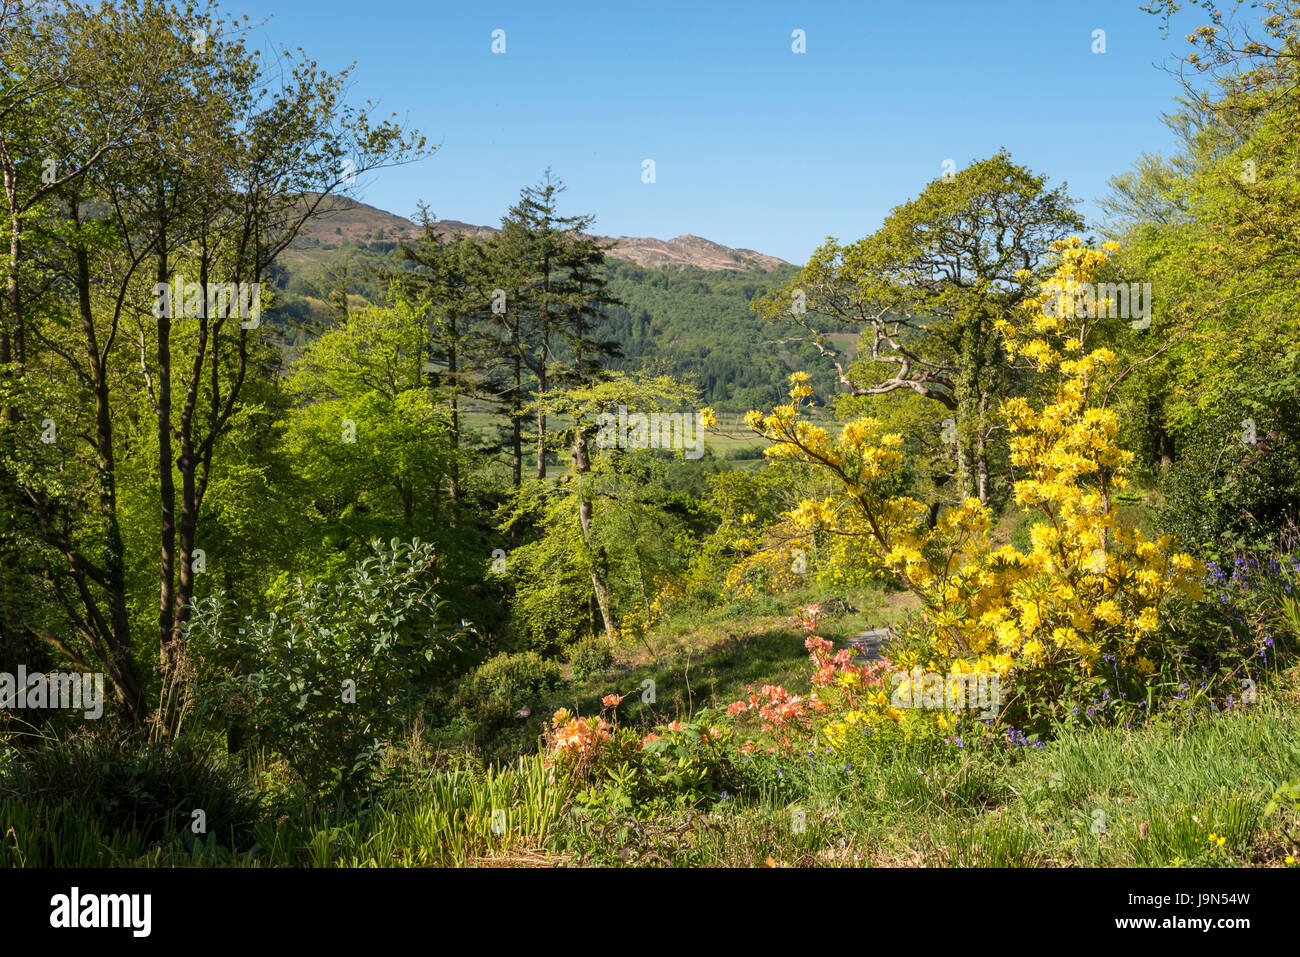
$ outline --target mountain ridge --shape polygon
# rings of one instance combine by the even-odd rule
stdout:
[[[780,258],[764,254],[752,249],[730,247],[693,234],[685,234],[666,240],[650,237],[615,236],[598,236],[594,238],[612,245],[606,254],[611,258],[625,260],[650,269],[666,266],[691,266],[710,271],[759,269],[765,271],[790,264]],[[300,237],[300,242],[327,244],[336,235],[353,242],[365,242],[414,238],[422,234],[422,228],[410,219],[347,197],[330,197],[324,213],[308,223]],[[478,225],[452,219],[435,220],[435,226],[448,235],[492,236],[500,231],[497,227]]]

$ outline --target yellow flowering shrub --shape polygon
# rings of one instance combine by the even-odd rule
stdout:
[[[838,492],[823,499],[802,501],[787,516],[798,528],[829,533],[855,544],[869,561],[886,569],[921,599],[927,650],[915,660],[895,659],[895,666],[998,676],[1002,689],[1017,689],[1003,705],[1022,715],[1057,700],[1066,687],[1095,673],[1104,658],[1114,670],[1138,678],[1156,670],[1161,605],[1174,591],[1199,598],[1203,565],[1175,549],[1171,535],[1151,542],[1139,530],[1119,525],[1114,493],[1124,487],[1132,455],[1118,445],[1119,421],[1106,404],[1106,385],[1115,374],[1115,355],[1107,348],[1088,349],[1088,336],[1102,319],[1048,306],[1053,290],[1091,282],[1115,248],[1090,249],[1076,237],[1056,243],[1057,269],[1041,295],[1029,299],[1018,319],[997,324],[1012,360],[1024,360],[1051,388],[1051,399],[1038,410],[1022,397],[1005,402],[1002,410],[1010,430],[1015,504],[1035,516],[1028,552],[989,541],[994,515],[973,498],[945,510],[933,528],[927,527],[925,504],[891,492],[891,479],[902,466],[901,436],[883,432],[873,417],[847,422],[837,437],[800,419],[800,405],[807,399],[799,373],[791,376],[790,404],[747,415],[749,426],[772,442],[766,455],[816,464],[836,476]]]

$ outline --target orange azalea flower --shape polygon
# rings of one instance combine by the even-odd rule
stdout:
[[[606,707],[617,707],[622,701],[624,696],[616,694],[608,694],[602,700],[602,704]]]
[[[672,731],[679,731],[682,727],[678,721],[675,720],[667,726],[667,730]]]

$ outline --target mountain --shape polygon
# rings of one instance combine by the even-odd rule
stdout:
[[[780,330],[769,327],[750,308],[751,300],[797,275],[798,267],[750,249],[736,249],[686,234],[670,240],[632,237],[613,238],[604,271],[611,292],[623,305],[608,307],[601,335],[618,343],[625,357],[614,368],[651,369],[693,382],[700,388],[702,402],[732,412],[767,406],[784,398],[787,376],[792,369],[808,370],[818,396],[832,395],[838,387],[810,347],[789,342]],[[351,310],[383,301],[387,290],[377,276],[396,265],[395,250],[400,240],[422,236],[422,229],[409,219],[346,198],[329,198],[327,212],[311,222],[277,261],[272,279],[277,304],[269,319],[292,356],[321,329],[337,321],[340,291],[345,289]],[[454,220],[439,220],[437,225],[445,234],[493,235],[499,230]]]
[[[708,271],[760,269],[766,271],[790,264],[778,258],[745,248],[732,248],[698,236],[684,235],[668,240],[625,236],[596,238],[613,245],[607,254],[609,258],[624,260],[646,268],[669,266],[694,267]],[[312,248],[327,250],[347,243],[368,244],[420,236],[422,229],[407,218],[343,197],[331,197],[325,201],[327,213],[309,223],[295,245],[301,250]],[[448,235],[471,234],[488,237],[498,232],[495,227],[475,225],[455,220],[438,220],[437,227]]]

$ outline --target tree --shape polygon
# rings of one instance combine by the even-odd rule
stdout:
[[[1138,529],[1121,525],[1113,493],[1124,485],[1134,455],[1118,446],[1119,420],[1109,401],[1122,372],[1114,352],[1089,340],[1102,323],[1095,316],[1053,315],[1042,309],[1050,294],[1041,290],[1026,297],[1019,314],[997,321],[1009,355],[1046,381],[1050,398],[1038,409],[1021,397],[1008,398],[1003,409],[1012,432],[1011,456],[1018,470],[1014,501],[1035,517],[1029,551],[991,545],[992,513],[972,497],[944,514],[933,529],[925,526],[925,504],[894,492],[892,482],[902,460],[900,434],[881,432],[878,419],[864,418],[846,423],[837,439],[801,418],[798,406],[810,393],[795,375],[791,404],[748,415],[751,427],[773,442],[766,454],[815,465],[837,478],[837,494],[802,502],[789,516],[797,525],[847,537],[921,599],[926,648],[902,653],[895,663],[935,670],[1013,678],[1017,689],[1002,716],[1022,729],[1028,720],[1043,728],[1058,717],[1062,694],[1101,671],[1103,657],[1126,682],[1151,676],[1162,651],[1158,630],[1162,603],[1177,593],[1199,598],[1204,565],[1175,549],[1172,535],[1151,543]],[[1110,251],[1089,249],[1074,237],[1055,245],[1060,257],[1054,277],[1060,284],[1093,282]],[[899,719],[883,695],[875,710],[878,721]]]
[[[516,394],[520,391],[521,366],[527,368],[535,378],[538,395],[546,393],[552,386],[587,382],[606,359],[621,355],[615,341],[595,338],[609,306],[621,304],[606,289],[607,282],[601,270],[607,248],[585,233],[594,220],[593,216],[560,216],[557,201],[565,186],[547,170],[540,183],[522,190],[520,199],[502,220],[502,229],[493,246],[495,267],[505,293],[508,339],[507,349],[513,356]],[[537,478],[546,478],[547,404],[536,404]],[[516,474],[520,473],[519,412],[522,394],[512,401],[516,451]]]
[[[644,531],[652,524],[646,520],[646,505],[612,464],[612,458],[621,454],[616,445],[609,445],[610,416],[617,420],[620,408],[647,415],[692,401],[698,392],[667,377],[614,373],[590,384],[555,388],[538,398],[552,416],[568,423],[557,435],[568,448],[572,464],[569,475],[552,494],[540,495],[541,485],[524,485],[506,522],[513,524],[526,509],[542,510],[542,542],[532,550],[553,547],[552,540],[568,543],[571,561],[588,579],[607,641],[614,644],[619,633],[615,587],[616,565],[633,569],[646,605],[649,591],[644,575],[646,554],[620,544],[630,525]],[[670,424],[682,442],[689,430],[692,441],[703,443],[702,427],[712,423],[711,409],[698,414],[677,412]],[[532,566],[541,569],[544,564],[532,561]],[[662,438],[662,428],[654,437]]]
[[[883,396],[906,390],[934,401],[954,414],[959,468],[959,497],[966,497],[969,463],[974,463],[976,495],[983,504],[989,502],[989,440],[996,425],[992,413],[998,399],[1009,392],[1008,368],[994,324],[1010,315],[1026,296],[1025,276],[1038,270],[1052,242],[1083,226],[1063,187],[1047,191],[1045,181],[1000,152],[957,173],[949,180],[935,180],[916,198],[894,209],[876,233],[845,248],[832,239],[817,250],[798,276],[754,305],[767,319],[792,326],[796,340],[808,342],[836,369],[840,381],[854,396]],[[832,337],[838,328],[863,333],[865,354],[876,373],[865,378],[852,375]]]
[[[260,340],[260,286],[275,258],[351,172],[406,160],[421,151],[423,141],[338,101],[347,77],[324,74],[312,62],[277,56],[278,88],[237,24],[221,20],[213,6],[134,0],[68,14],[94,45],[94,68],[72,77],[68,95],[79,118],[66,127],[74,135],[86,128],[94,162],[72,162],[83,174],[57,180],[28,227],[41,230],[42,268],[18,276],[49,299],[39,316],[9,310],[10,339],[39,342],[46,390],[67,379],[81,387],[61,397],[62,416],[90,427],[66,429],[57,471],[14,470],[46,566],[40,569],[74,630],[104,665],[130,718],[141,719],[141,700],[126,667],[132,638],[121,572],[126,561],[117,495],[119,433],[138,427],[138,381],[153,418],[153,437],[130,447],[154,451],[159,568],[156,626],[161,670],[168,675],[179,659],[195,585],[194,557],[219,442],[239,419],[244,386],[269,371],[268,352]],[[119,114],[113,98],[124,87],[128,105],[146,103],[126,139],[108,135]],[[17,129],[33,129],[32,114],[15,110]],[[89,529],[78,513],[85,505],[97,519]],[[75,45],[65,59],[81,64],[86,57]],[[88,395],[95,408],[87,417],[79,407]],[[231,308],[232,289],[245,306]],[[79,654],[64,640],[61,652]],[[91,493],[81,498],[88,474]]]
[[[446,395],[450,413],[451,469],[448,488],[452,523],[456,523],[460,497],[460,462],[462,442],[461,396],[481,396],[487,388],[488,364],[491,353],[490,311],[493,297],[487,247],[478,237],[461,235],[449,238],[442,233],[423,206],[418,217],[424,232],[418,242],[399,242],[397,257],[405,268],[390,271],[386,276],[427,315],[429,362],[424,364],[434,389]]]
[[[1300,356],[1277,345],[1296,341],[1300,249],[1294,212],[1300,203],[1300,69],[1296,58],[1300,16],[1292,4],[1262,3],[1259,22],[1236,21],[1213,3],[1201,4],[1210,22],[1187,36],[1193,50],[1182,58],[1180,107],[1167,119],[1178,144],[1171,156],[1143,155],[1133,170],[1113,178],[1104,207],[1110,218],[1109,234],[1123,243],[1125,271],[1151,281],[1159,304],[1147,336],[1167,346],[1158,357],[1138,368],[1125,386],[1130,403],[1146,406],[1147,434],[1143,439],[1154,465],[1164,471],[1179,457],[1176,445],[1205,440],[1204,426],[1230,411],[1240,423],[1258,412],[1288,419],[1297,402],[1295,393],[1278,387],[1296,381]],[[1152,3],[1152,11],[1172,15],[1181,3]],[[1150,351],[1147,343],[1133,342],[1134,350]]]

